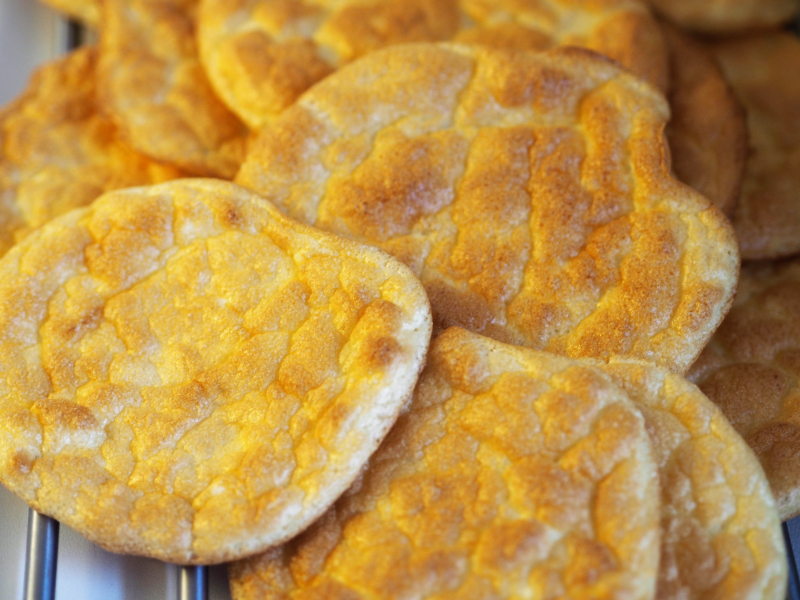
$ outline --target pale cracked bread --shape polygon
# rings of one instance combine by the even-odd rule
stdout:
[[[152,160],[132,150],[120,140],[117,128],[101,111],[96,92],[96,50],[90,47],[78,50],[62,58],[44,65],[37,70],[20,96],[0,110],[0,256],[30,231],[57,216],[75,208],[87,205],[104,192],[125,187],[162,182],[182,176],[179,170]]]
[[[672,113],[666,132],[671,152],[673,171],[680,180],[696,189],[722,210],[728,217],[732,217],[739,200],[747,155],[748,138],[745,111],[723,76],[722,72],[707,48],[699,41],[669,25],[663,24],[670,54],[670,91],[668,97]]]
[[[662,494],[661,521],[661,555],[656,599],[661,600],[784,600],[786,596],[787,566],[784,543],[775,501],[764,473],[752,451],[716,406],[693,385],[681,377],[647,362],[613,357],[607,365],[599,365],[628,395],[642,412],[659,470]]]
[[[199,62],[195,40],[195,16],[197,0],[103,0],[103,25],[100,37],[99,86],[104,106],[130,144],[139,151],[157,159],[177,166],[192,174],[213,176],[228,179],[233,177],[244,155],[248,130],[215,95]]]
[[[719,42],[709,46],[719,61],[728,80],[747,110],[750,149],[740,202],[733,216],[733,223],[741,245],[742,259],[769,259],[791,256],[800,253],[800,109],[800,78],[794,75],[800,72],[800,40],[793,34],[776,32]]]
[[[599,55],[580,49],[556,49],[541,53],[514,53],[467,46],[420,44],[394,47],[370,54],[316,84],[255,139],[236,181],[264,195],[295,219],[378,246],[401,259],[420,277],[430,297],[438,329],[455,324],[499,340],[576,357],[624,355],[648,358],[681,373],[688,368],[722,319],[732,299],[738,272],[737,243],[727,219],[703,197],[672,178],[663,130],[670,114],[664,98],[653,88]]]
[[[326,515],[294,541],[230,567],[233,600],[323,598],[327,600],[425,598],[625,598],[630,600],[654,597],[659,551],[659,493],[656,470],[642,417],[625,394],[600,371],[575,360],[507,345],[454,328],[434,340],[427,364],[411,402],[359,480]]]
[[[797,14],[800,7],[797,0],[647,0],[656,10],[682,28],[715,34],[726,34],[773,27],[789,21]]]
[[[352,481],[393,423],[411,393],[424,361],[431,328],[429,305],[421,285],[403,265],[379,251],[291,222],[263,200],[235,185],[213,180],[180,180],[172,183],[108,193],[89,207],[55,219],[15,246],[0,262],[0,481],[36,509],[61,521],[107,549],[188,564],[221,562],[258,552],[297,534],[327,509]]]
[[[201,0],[198,36],[201,58],[212,85],[229,107],[254,129],[267,124],[313,84],[354,59],[384,47],[400,43],[454,40],[527,50],[538,50],[560,45],[586,46],[615,59],[664,90],[667,84],[667,51],[657,23],[639,0],[526,0],[343,0]]]
[[[800,260],[795,259],[782,263],[753,263],[744,266],[734,306],[688,375],[721,409],[759,457],[776,498],[781,516],[785,520],[800,514]]]

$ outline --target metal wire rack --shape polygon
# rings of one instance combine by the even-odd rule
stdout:
[[[58,561],[60,525],[57,521],[30,509],[28,515],[25,569],[23,584],[23,600],[56,600],[56,580]],[[178,600],[209,600],[209,569],[202,567],[180,567],[177,578]],[[800,579],[797,559],[800,555],[800,517],[783,524],[783,532],[789,560],[789,587],[786,600],[800,600]],[[55,45],[63,50],[73,49],[86,42],[91,36],[78,23],[65,21],[56,28],[56,38]],[[791,28],[800,35],[800,18]],[[795,546],[799,549],[796,555]]]

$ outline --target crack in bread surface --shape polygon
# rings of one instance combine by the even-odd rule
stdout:
[[[800,513],[800,470],[797,466],[800,455],[800,414],[797,407],[800,397],[800,264],[795,258],[787,261],[774,263],[752,263],[743,267],[739,287],[733,308],[689,372],[688,377],[721,408],[736,429],[753,449],[761,462],[777,501],[781,518],[786,521]]]
[[[293,224],[246,190],[220,182],[184,180],[173,185],[118,192],[39,231],[2,262],[0,325],[4,375],[0,382],[2,398],[1,480],[35,507],[54,516],[110,549],[150,555],[176,562],[218,562],[257,551],[290,536],[316,517],[344,490],[390,426],[411,390],[422,363],[430,330],[429,306],[420,285],[402,265],[371,249]]]
[[[357,61],[321,82],[257,137],[235,181],[268,197],[293,218],[380,247],[402,260],[423,280],[440,330],[455,324],[500,340],[567,355],[603,357],[624,354],[647,358],[681,372],[687,368],[724,315],[732,296],[738,268],[737,246],[729,224],[706,200],[671,178],[663,132],[669,109],[654,89],[589,52],[566,48],[539,54],[511,53],[477,48],[420,44],[383,50]]]
[[[396,44],[420,42],[455,41],[522,50],[540,50],[560,45],[585,46],[613,58],[665,91],[668,73],[666,49],[657,23],[641,3],[631,0],[608,0],[604,2],[552,0],[519,1],[515,0],[400,0],[330,2],[325,0],[300,1],[292,0],[203,0],[200,5],[198,37],[202,62],[215,89],[231,109],[254,129],[269,123],[314,84],[351,61],[379,49]]]
[[[652,598],[658,560],[658,488],[647,435],[641,417],[624,394],[596,369],[565,358],[505,345],[458,329],[450,329],[433,342],[429,360],[411,403],[355,485],[324,517],[298,538],[259,557],[236,563],[230,569],[234,600],[261,598],[400,598],[485,597],[601,597]]]

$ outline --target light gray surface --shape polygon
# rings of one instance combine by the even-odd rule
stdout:
[[[143,558],[117,555],[105,551],[62,524],[60,533],[56,587],[56,600],[173,600],[178,598],[178,567]],[[23,595],[23,586],[27,517],[28,508],[24,502],[0,485],[0,585],[0,598],[7,600],[21,599]],[[211,567],[209,582],[209,600],[229,600],[225,567]]]
[[[23,89],[31,71],[35,66],[59,54],[63,36],[61,20],[52,12],[35,0],[0,0],[0,105],[4,104],[16,96]]]

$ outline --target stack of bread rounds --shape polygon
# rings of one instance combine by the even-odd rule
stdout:
[[[646,358],[683,373],[718,325],[732,300],[738,263],[736,242],[727,219],[706,199],[670,177],[663,131],[668,117],[667,105],[655,89],[601,57],[571,48],[538,53],[520,53],[474,46],[419,45],[396,46],[366,56],[322,81],[257,136],[235,181],[270,199],[294,219],[380,247],[406,263],[425,284],[439,329],[455,324],[500,340],[571,356],[606,357],[621,354]]]
[[[797,14],[797,0],[650,0],[106,0],[58,3],[98,31],[100,41],[40,69],[22,95],[0,111],[0,481],[36,509],[65,523],[107,549],[184,564],[230,563],[233,600],[312,598],[784,600],[788,565],[779,521],[800,513],[800,423],[794,416],[800,388],[800,245],[800,129],[797,82],[785,72],[800,60],[800,40],[774,29]]]
[[[688,375],[708,396],[718,404],[734,426],[755,451],[763,465],[777,500],[781,517],[788,519],[800,514],[800,372],[800,261],[794,259],[775,263],[754,263],[743,268],[736,301],[729,315]]]
[[[131,150],[120,138],[119,131],[102,112],[97,92],[96,79],[97,52],[92,48],[84,48],[39,69],[20,97],[0,111],[0,200],[0,255],[31,230],[72,209],[90,204],[105,191],[139,185],[158,183],[183,176],[179,170]]]
[[[649,13],[635,0],[610,0],[602,3],[553,0],[526,5],[508,0],[390,0],[362,2],[352,0],[334,3],[275,0],[201,0],[199,34],[201,58],[215,88],[231,109],[253,128],[262,127],[289,106],[310,86],[352,60],[390,45],[415,42],[458,41],[527,50],[539,50],[559,45],[572,45],[590,48],[616,59],[640,76],[663,89],[667,86],[667,61],[665,45],[657,24]]]
[[[492,597],[653,598],[659,543],[658,477],[643,418],[626,395],[595,368],[570,359],[507,345],[453,327],[435,339],[413,400],[357,484],[301,539],[232,569],[233,598],[293,597]]]
[[[6,374],[1,405],[0,479],[38,510],[49,513],[110,550],[134,552],[184,564],[219,562],[258,551],[288,539],[312,522],[348,487],[395,420],[412,391],[425,357],[431,328],[429,305],[420,284],[404,266],[379,251],[289,221],[263,200],[231,183],[209,180],[182,180],[161,185],[108,193],[89,207],[56,218],[12,249],[0,266],[0,336],[2,369]]]

